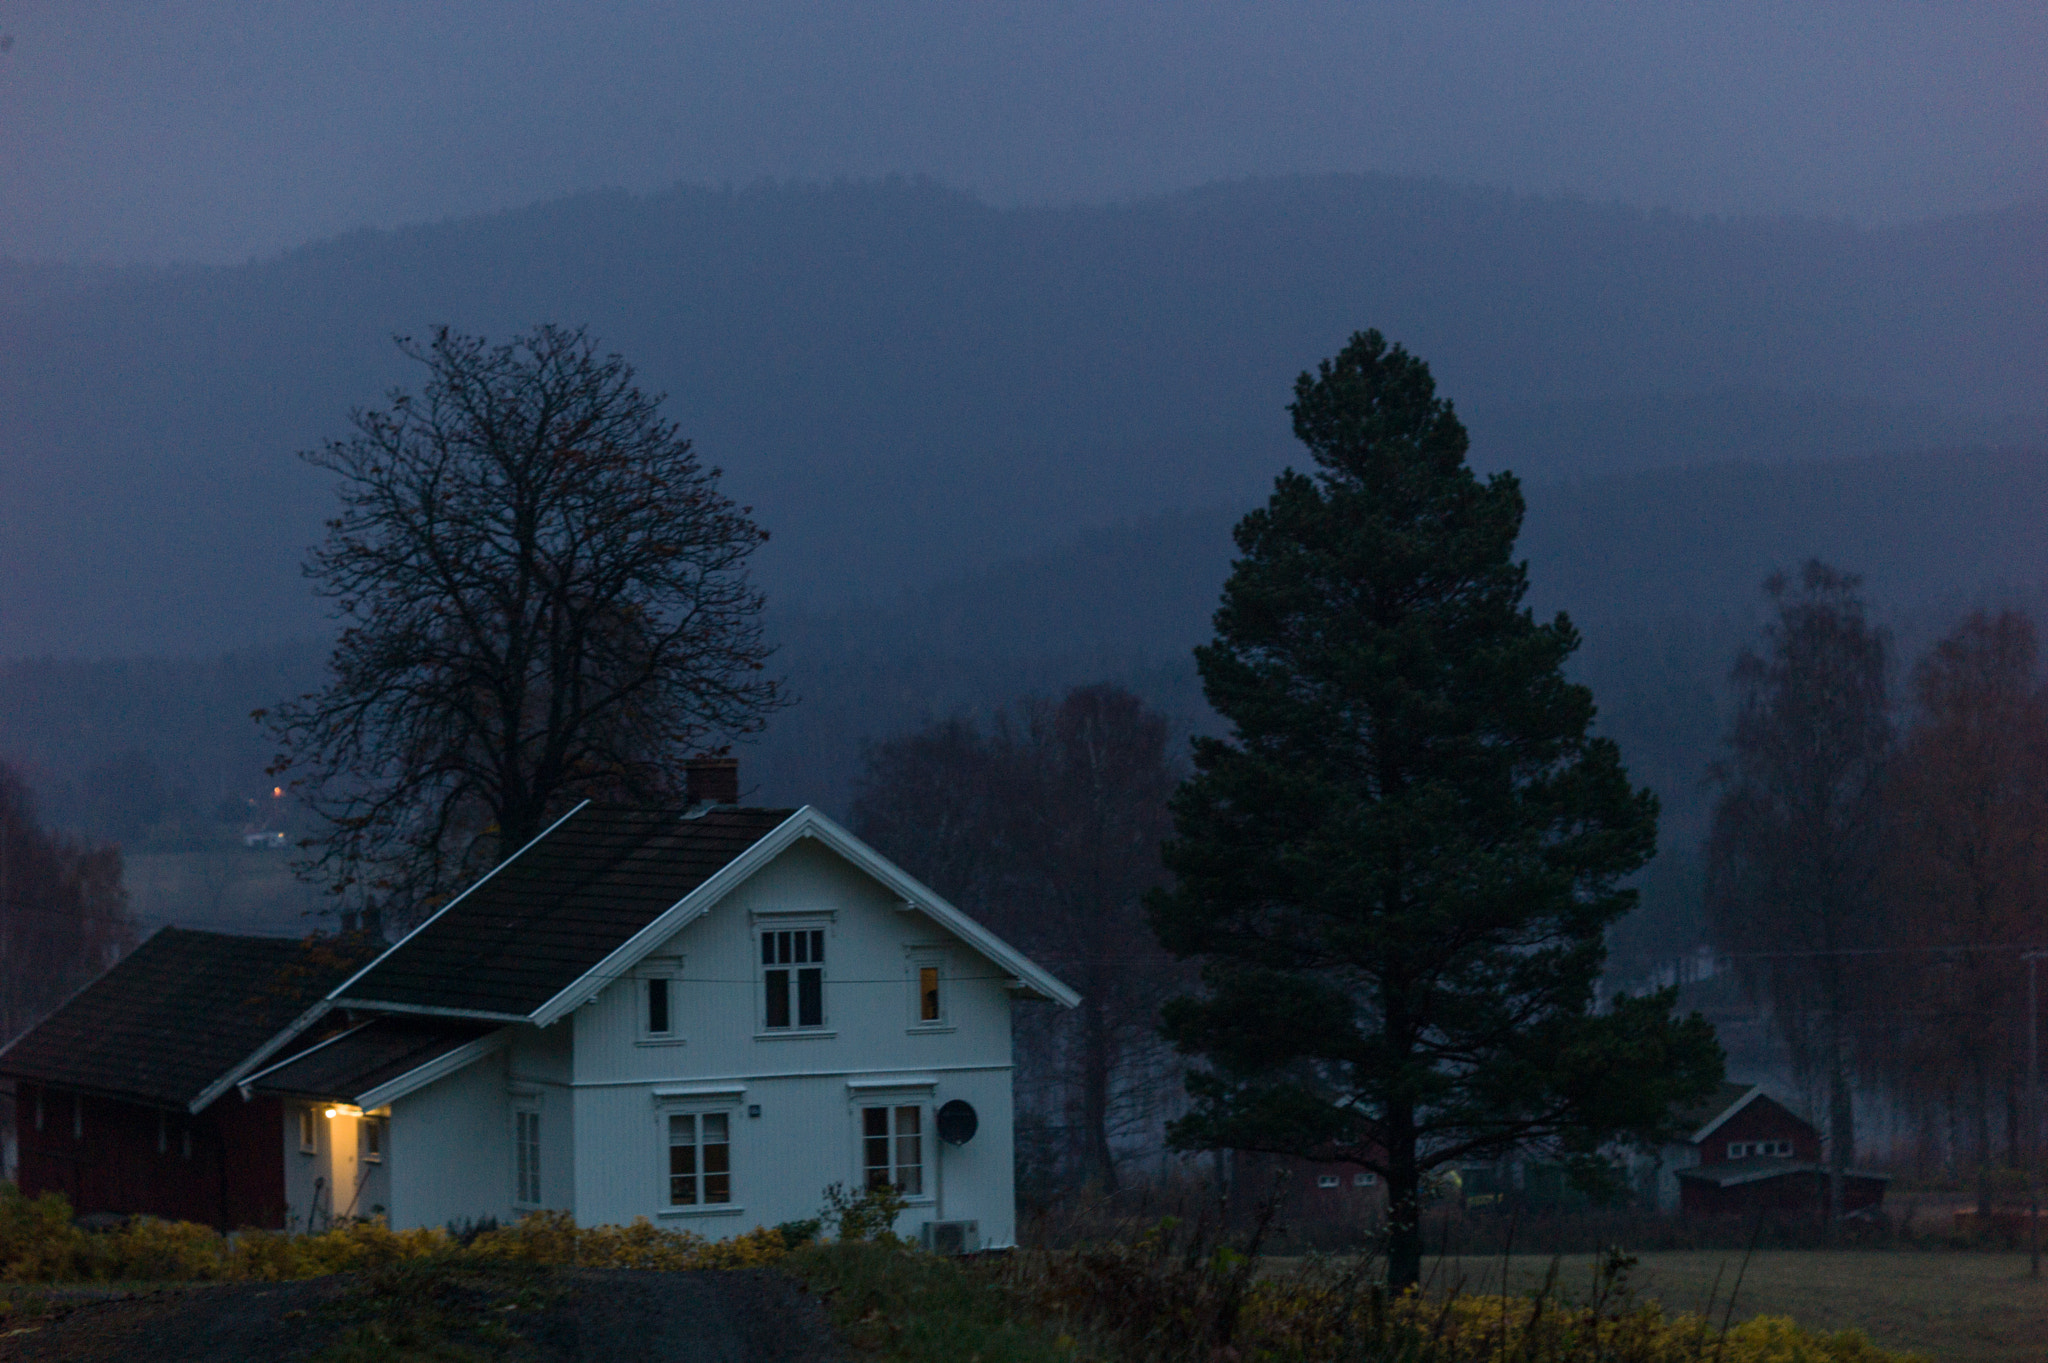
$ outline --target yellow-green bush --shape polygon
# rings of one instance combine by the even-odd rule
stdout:
[[[1912,1358],[1876,1348],[1861,1331],[1813,1332],[1784,1317],[1756,1317],[1726,1329],[1693,1312],[1667,1318],[1656,1304],[1627,1303],[1602,1309],[1544,1297],[1471,1295],[1436,1301],[1412,1294],[1389,1302],[1368,1292],[1341,1297],[1327,1289],[1263,1280],[1248,1290],[1241,1329],[1250,1356],[1280,1359],[1326,1357],[1344,1338],[1400,1343],[1417,1356],[1445,1363],[1507,1363],[1511,1360],[1609,1359],[1629,1363],[1900,1363]]]
[[[626,1226],[579,1227],[566,1212],[536,1212],[528,1215],[512,1226],[478,1234],[466,1253],[485,1259],[509,1259],[545,1265],[666,1270],[765,1266],[782,1259],[788,1248],[780,1231],[762,1227],[717,1243],[688,1231],[658,1228],[643,1217]]]
[[[531,1213],[515,1225],[482,1233],[464,1248],[439,1229],[392,1231],[380,1219],[347,1222],[311,1235],[248,1230],[228,1237],[200,1224],[137,1217],[114,1231],[93,1233],[74,1226],[68,1201],[56,1193],[27,1200],[10,1184],[0,1183],[0,1280],[15,1282],[140,1280],[294,1280],[436,1256],[517,1261],[538,1265],[679,1270],[760,1266],[778,1261],[788,1250],[780,1231],[760,1228],[725,1241],[712,1242],[690,1232],[661,1229],[642,1219],[627,1227],[578,1227],[566,1213]]]

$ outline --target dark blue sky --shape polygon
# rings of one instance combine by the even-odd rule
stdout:
[[[1040,2],[557,3],[534,0],[395,1],[0,2],[0,256],[86,260],[229,260],[352,229],[489,211],[592,187],[926,173],[1000,203],[1117,199],[1243,174],[1378,170],[1702,212],[1825,215],[1888,223],[2048,198],[2048,6],[1886,3],[1685,4]]]

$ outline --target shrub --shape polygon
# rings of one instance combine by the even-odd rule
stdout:
[[[294,1280],[347,1271],[383,1268],[431,1258],[528,1265],[681,1270],[765,1266],[785,1256],[790,1243],[782,1230],[760,1228],[716,1243],[688,1231],[659,1229],[643,1218],[628,1226],[579,1227],[565,1212],[536,1212],[509,1227],[466,1227],[466,1239],[441,1229],[391,1230],[380,1218],[345,1222],[313,1235],[249,1230],[226,1236],[199,1224],[135,1217],[110,1232],[91,1232],[74,1225],[67,1200],[55,1193],[28,1200],[11,1184],[0,1183],[0,1278],[13,1282],[141,1280]]]
[[[844,1184],[836,1182],[825,1188],[821,1224],[832,1227],[834,1238],[844,1241],[894,1240],[893,1227],[904,1207],[903,1194],[891,1184],[868,1187],[856,1196]]]

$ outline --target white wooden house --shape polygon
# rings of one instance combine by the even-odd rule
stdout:
[[[305,1228],[350,1215],[384,1214],[395,1227],[437,1226],[557,1208],[590,1225],[645,1218],[715,1237],[817,1215],[827,1185],[895,1184],[907,1200],[899,1231],[954,1246],[1010,1244],[1014,1235],[1010,1016],[1018,997],[1075,1005],[1075,993],[819,812],[702,804],[682,813],[582,804],[254,1051],[217,1088],[280,1112],[286,1223]]]

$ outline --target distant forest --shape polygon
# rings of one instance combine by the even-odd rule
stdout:
[[[49,821],[171,855],[199,826],[276,821],[252,710],[317,681],[326,626],[297,569],[330,509],[330,489],[294,458],[410,375],[388,339],[441,321],[499,336],[541,320],[581,323],[626,356],[775,538],[759,560],[780,661],[800,698],[742,758],[750,797],[845,812],[864,747],[954,712],[980,713],[1098,679],[1128,685],[1188,731],[1208,724],[1190,664],[1230,558],[1229,528],[1292,460],[1284,409],[1293,375],[1370,325],[1425,357],[1473,430],[1473,463],[1520,473],[1531,500],[1524,540],[1538,611],[1568,609],[1586,636],[1578,664],[1635,774],[1664,798],[1664,846],[1638,919],[1617,940],[1617,970],[1643,971],[1699,941],[1696,870],[1731,661],[1762,618],[1762,577],[1812,555],[1862,575],[1907,664],[1970,605],[2037,604],[2048,467],[2048,209],[1873,231],[1808,221],[1721,221],[1373,176],[1236,183],[1110,207],[1001,210],[922,181],[588,195],[485,218],[349,236],[239,267],[111,270],[0,265],[0,660],[0,756],[23,768]]]

